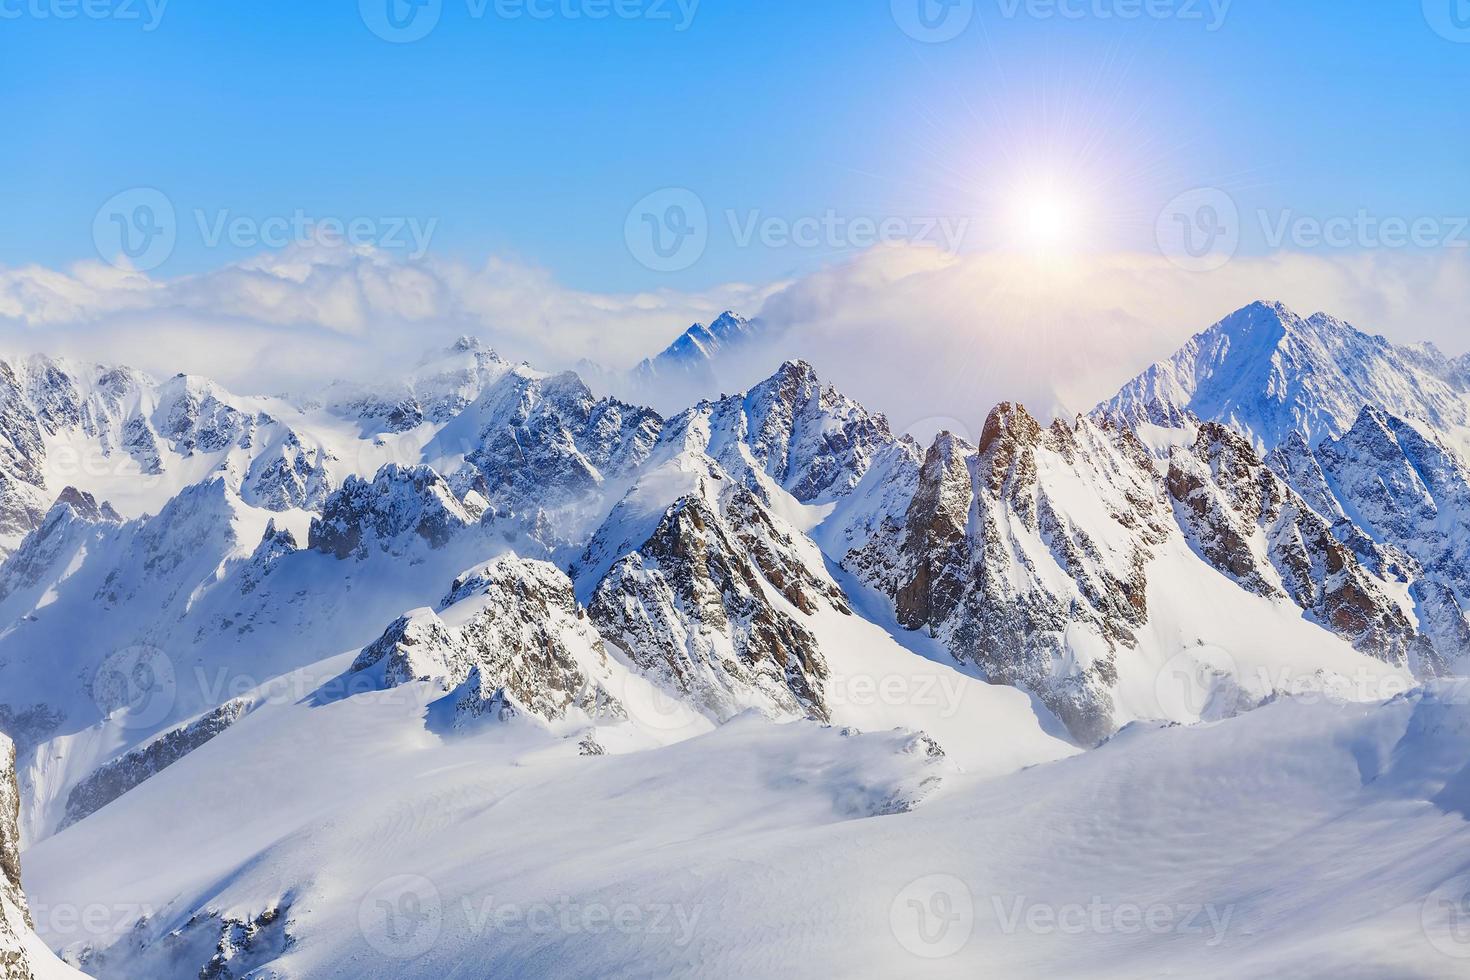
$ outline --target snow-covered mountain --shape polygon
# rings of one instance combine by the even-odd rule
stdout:
[[[729,472],[741,476],[759,471],[802,504],[824,504],[847,494],[867,471],[876,455],[895,441],[887,421],[821,381],[812,365],[792,360],[748,392],[714,401],[704,401],[669,421],[662,433],[660,449],[705,452],[719,460]]]
[[[1149,367],[1097,411],[1133,426],[1148,424],[1174,428],[1192,417],[1223,422],[1248,436],[1260,450],[1276,447],[1292,432],[1298,432],[1311,444],[1346,433],[1365,405],[1428,424],[1462,446],[1470,446],[1470,387],[1466,383],[1465,360],[1451,361],[1430,344],[1399,348],[1380,336],[1369,335],[1323,312],[1304,319],[1280,303],[1258,302],[1246,307],[1199,334],[1170,359]]]
[[[717,357],[736,352],[764,335],[765,329],[761,322],[747,319],[727,310],[708,324],[695,323],[657,356],[641,362],[633,372],[638,381],[645,384],[691,376],[705,376]]]
[[[843,566],[882,596],[900,627],[926,632],[995,681],[1014,684],[1038,696],[1083,744],[1094,744],[1134,719],[1199,720],[1253,705],[1281,690],[1337,685],[1351,679],[1437,674],[1441,664],[1386,582],[1362,567],[1240,438],[1223,429],[1201,429],[1199,441],[1158,465],[1133,432],[1082,418],[1044,428],[1019,405],[1001,405],[989,415],[978,447],[943,432],[924,455],[906,446],[842,502],[816,534]],[[1159,681],[1175,671],[1184,671],[1196,687],[1187,706]]]
[[[795,360],[751,388],[671,415],[596,394],[574,373],[545,374],[462,340],[385,385],[330,385],[319,397],[245,398],[193,377],[157,383],[133,372],[30,359],[8,367],[0,499],[24,502],[0,577],[0,727],[18,741],[16,826],[43,902],[126,906],[86,931],[48,917],[36,930],[71,963],[101,977],[431,976],[471,962],[475,971],[536,972],[534,957],[550,954],[573,972],[624,975],[643,962],[765,973],[737,939],[774,911],[744,897],[774,880],[798,902],[827,900],[826,886],[772,879],[749,854],[813,853],[809,876],[843,840],[905,863],[963,851],[978,808],[1018,799],[988,830],[1018,848],[1039,812],[1063,838],[1101,849],[1125,836],[1064,818],[1093,811],[1084,790],[1164,773],[1196,791],[1211,779],[1237,781],[1239,796],[1208,795],[1223,828],[1273,794],[1289,807],[1284,829],[1342,816],[1344,843],[1363,839],[1384,807],[1429,801],[1462,808],[1450,761],[1464,724],[1445,676],[1465,672],[1470,654],[1470,472],[1461,461],[1458,368],[1429,349],[1398,349],[1337,322],[1259,303],[1216,326],[1091,415],[1044,425],[1018,404],[996,406],[975,445],[945,432],[923,447]],[[586,946],[571,931],[488,936],[476,889],[496,902],[644,903],[709,917],[675,948],[653,931]],[[862,937],[865,964],[917,964],[897,863],[872,870],[899,910],[885,938]],[[1066,970],[1070,951],[1021,954],[994,935],[941,967],[1010,962],[1018,975]],[[1221,901],[1276,885],[1273,867],[1213,864],[1190,885]],[[1243,784],[1237,752],[1299,752],[1311,787],[1283,795],[1276,772]],[[805,922],[794,936],[835,970],[856,964],[834,930]],[[681,349],[703,358],[755,329],[734,317],[719,319]],[[1412,881],[1382,878],[1350,914],[1403,889],[1442,887],[1426,868]],[[1118,973],[1156,972],[1163,948],[1139,942],[1120,954]],[[1059,866],[1012,883],[1059,897],[1075,884]],[[1389,778],[1380,792],[1337,776],[1347,756]],[[72,480],[59,462],[67,446],[111,463]],[[1309,947],[1281,942],[1262,963],[1299,963]],[[903,821],[924,814],[933,841],[916,848]],[[1434,976],[1433,960],[1410,951],[1398,959]],[[1394,763],[1395,743],[1433,758]],[[1410,835],[1438,847],[1427,818]],[[1145,875],[1134,893],[1167,899]],[[1203,775],[1178,773],[1196,751]],[[1314,746],[1312,725],[1339,733]],[[848,883],[852,903],[876,893]]]
[[[238,398],[207,379],[180,375],[162,383],[125,368],[78,365],[39,356],[12,363],[0,362],[0,508],[0,548],[8,551],[39,523],[58,494],[69,486],[91,492],[130,517],[157,510],[177,493],[210,477],[223,477],[248,504],[273,511],[304,510],[320,506],[342,471],[342,458],[328,442],[305,430],[299,410],[275,398]]]
[[[1446,663],[1470,656],[1470,584],[1463,572],[1467,558],[1465,528],[1470,525],[1470,393],[1463,358],[1451,361],[1429,345],[1400,348],[1322,313],[1303,320],[1280,304],[1256,303],[1197,336],[1170,361],[1154,365],[1093,414],[1131,425],[1162,454],[1197,437],[1202,420],[1226,425],[1270,449],[1265,461],[1363,565],[1407,602],[1401,603]]]

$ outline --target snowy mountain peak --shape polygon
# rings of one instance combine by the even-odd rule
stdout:
[[[461,335],[450,348],[451,351],[458,352],[475,352],[486,351],[487,349],[479,339],[468,335]]]
[[[949,430],[943,430],[936,435],[926,455],[926,462],[930,458],[949,460],[957,456],[967,456],[976,452],[976,447],[972,446],[962,437]]]
[[[457,530],[473,525],[476,520],[438,472],[427,466],[406,467],[389,463],[370,481],[353,475],[327,499],[320,517],[312,520],[308,547],[343,559],[352,556],[364,559],[374,548],[399,555],[421,540],[433,549],[444,546]]]
[[[93,495],[68,485],[58,496],[54,506],[67,506],[79,517],[88,521],[122,523],[122,518],[107,501],[99,503]]]
[[[712,359],[726,345],[746,340],[753,332],[753,322],[730,311],[726,311],[708,325],[696,323],[666,348],[652,363],[656,366],[676,362],[686,362]]]
[[[668,422],[660,441],[666,452],[706,452],[738,478],[757,470],[802,503],[819,503],[843,496],[856,486],[882,449],[896,441],[886,420],[823,382],[809,363],[792,359],[746,393],[700,403]]]
[[[647,383],[662,378],[667,379],[671,377],[687,379],[708,374],[714,360],[721,355],[737,350],[749,344],[762,334],[761,322],[742,317],[730,311],[726,311],[709,324],[695,323],[655,357],[644,361],[634,369],[633,376],[636,382]]]
[[[1450,362],[1427,347],[1397,347],[1382,337],[1370,335],[1324,312],[1303,319],[1279,301],[1251,303],[1196,336],[1170,359],[1154,364],[1096,410],[1097,415],[1117,418],[1129,425],[1182,426],[1197,418],[1221,421],[1245,433],[1259,448],[1273,448],[1295,429],[1310,443],[1343,434],[1354,422],[1365,405],[1377,404],[1396,416],[1423,420],[1441,429],[1470,435],[1470,394]]]
[[[1003,402],[992,410],[986,419],[978,446],[980,452],[986,452],[999,440],[1013,441],[1024,444],[1034,443],[1041,437],[1041,425],[1022,404]]]

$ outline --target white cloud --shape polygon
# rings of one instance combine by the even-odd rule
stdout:
[[[783,330],[777,347],[722,379],[733,389],[770,368],[777,355],[806,357],[845,392],[888,413],[895,426],[925,433],[942,426],[977,434],[989,409],[1002,400],[1021,401],[1042,417],[1087,411],[1156,359],[1167,357],[1194,334],[1256,298],[1280,299],[1305,315],[1322,309],[1402,344],[1433,340],[1451,355],[1466,351],[1466,310],[1470,308],[1470,254],[1458,251],[1434,255],[1395,253],[1349,256],[1286,255],[1239,259],[1213,273],[1185,273],[1158,255],[1081,256],[1049,263],[1030,257],[991,253],[950,258],[933,252],[896,249],[872,251],[850,263],[803,278],[771,297],[762,314]]]
[[[1022,401],[1041,416],[1085,411],[1152,361],[1168,355],[1192,334],[1256,298],[1278,298],[1307,314],[1321,308],[1402,343],[1432,339],[1453,355],[1465,350],[1464,311],[1470,308],[1470,254],[1460,251],[1431,255],[1384,252],[1353,256],[1286,255],[1237,259],[1219,271],[1194,275],[1150,255],[1079,256],[1056,262],[990,253],[950,258],[928,249],[880,248],[788,283],[724,286],[701,293],[596,294],[564,287],[548,271],[497,257],[475,266],[431,258],[408,262],[375,251],[314,248],[292,249],[194,276],[160,280],[91,261],[61,272],[38,267],[0,269],[0,343],[13,352],[41,351],[133,365],[163,375],[182,370],[214,376],[237,390],[270,391],[309,387],[327,376],[365,377],[388,371],[463,333],[478,335],[507,355],[550,369],[574,367],[583,359],[622,369],[663,348],[683,327],[728,308],[758,313],[775,328],[770,345],[723,364],[717,387],[735,391],[766,375],[783,357],[805,357],[844,391],[889,414],[895,425],[927,433],[943,425],[973,435],[998,400]]]
[[[772,288],[733,284],[694,295],[669,291],[622,295],[587,293],[559,285],[547,271],[496,257],[477,267],[431,258],[411,262],[370,250],[302,246],[193,276],[159,280],[97,262],[82,262],[63,272],[35,266],[0,270],[0,344],[13,353],[40,351],[108,363],[126,363],[164,376],[181,370],[215,377],[237,390],[276,391],[318,382],[323,375],[363,377],[389,372],[432,347],[445,345],[464,333],[478,336],[507,356],[550,368],[571,367],[583,358],[622,368],[666,344],[689,324],[730,308],[757,308]]]

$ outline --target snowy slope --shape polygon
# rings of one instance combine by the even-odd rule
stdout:
[[[1133,728],[1096,751],[1006,776],[969,776],[887,734],[851,736],[805,723],[774,726],[747,718],[703,737],[632,755],[549,755],[521,731],[443,741],[422,729],[423,704],[368,693],[322,705],[271,705],[103,813],[30,851],[32,890],[48,905],[83,900],[117,911],[102,930],[40,922],[45,938],[101,976],[193,977],[209,961],[280,977],[426,977],[472,975],[788,975],[792,965],[828,975],[1018,976],[1459,976],[1467,946],[1450,917],[1466,886],[1465,772],[1470,726],[1463,698],[1433,690],[1370,706],[1285,699],[1243,717],[1196,728]],[[880,815],[894,791],[938,773],[941,788],[913,811]],[[74,860],[121,838],[131,845],[105,862]],[[237,800],[269,796],[277,806],[240,808]],[[165,810],[180,818],[164,827],[151,815]]]

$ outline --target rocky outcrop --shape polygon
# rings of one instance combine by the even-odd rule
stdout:
[[[287,528],[278,528],[275,519],[270,519],[261,540],[241,574],[241,589],[244,594],[252,593],[283,559],[299,550],[295,535]]]
[[[67,799],[62,829],[90,815],[146,781],[227,730],[253,707],[249,701],[237,699],[226,703],[193,722],[167,732],[147,744],[99,768],[72,788]]]
[[[571,581],[551,564],[508,556],[478,567],[456,581],[441,612],[418,609],[394,621],[380,638],[362,650],[352,666],[356,672],[379,670],[382,686],[390,688],[417,681],[436,682],[449,696],[457,725],[489,714],[504,720],[526,714],[546,722],[559,722],[575,711],[590,719],[615,719],[622,716],[622,707],[607,687],[607,650],[574,597]]]
[[[95,525],[119,525],[121,520],[111,506],[105,502],[99,505],[92,495],[68,486],[59,496],[40,524],[28,534],[3,566],[4,572],[0,576],[0,602],[14,593],[36,588],[44,583],[52,572],[70,560],[91,534]]]
[[[744,478],[747,468],[756,468],[799,501],[809,504],[830,501],[845,495],[859,483],[880,452],[896,441],[885,418],[870,412],[820,380],[812,366],[802,361],[788,361],[771,377],[744,394],[700,404],[669,421],[661,442],[670,452],[706,452],[737,478]]]
[[[1250,591],[1266,597],[1289,597],[1313,619],[1344,638],[1362,652],[1393,664],[1408,665],[1432,675],[1442,670],[1431,644],[1350,549],[1334,536],[1331,525],[1261,460],[1245,437],[1215,422],[1202,425],[1192,450],[1175,450],[1171,456],[1166,483],[1185,535],[1214,566]]]
[[[713,460],[693,454],[675,461],[672,468],[693,478],[693,486],[655,516],[651,531],[619,540],[614,532],[627,518],[617,510],[584,555],[582,569],[608,569],[596,582],[589,609],[600,631],[646,673],[685,696],[701,710],[722,721],[751,706],[775,713],[827,719],[829,712],[821,691],[830,670],[813,632],[802,620],[824,608],[848,614],[847,600],[822,567],[818,549],[774,518],[751,489],[730,479]],[[655,473],[648,482],[659,486],[671,475]]]
[[[467,676],[474,662],[457,638],[432,610],[421,609],[408,612],[390,624],[383,634],[360,652],[353,665],[354,671],[363,671],[381,664],[383,686],[389,688],[412,682],[437,680],[443,683]]]
[[[138,920],[127,939],[102,948],[89,944],[78,944],[67,949],[67,959],[92,977],[144,977],[187,976],[207,980],[238,980],[279,975],[273,965],[292,948],[296,941],[291,913],[296,899],[292,891],[259,912],[247,911],[226,914],[211,906],[197,910],[178,926],[161,933],[148,914]]]
[[[0,361],[0,541],[13,546],[40,522],[46,512],[45,476],[42,466],[45,456],[43,433],[35,411],[29,403],[24,379],[10,363]]]
[[[1409,423],[1373,407],[1363,409],[1351,429],[1339,439],[1326,440],[1317,447],[1317,456],[1342,505],[1366,533],[1390,543],[1417,561],[1424,572],[1453,585],[1461,597],[1470,597],[1470,536],[1463,534],[1463,526],[1470,517],[1470,471],[1454,451]]]
[[[426,466],[407,468],[389,463],[371,481],[352,476],[326,501],[320,517],[312,519],[308,547],[344,559],[351,557],[362,559],[376,551],[399,554],[421,542],[431,548],[443,548],[458,532],[478,522],[439,474]]]
[[[31,928],[28,906],[21,888],[19,826],[19,797],[15,768],[15,747],[4,735],[0,735],[0,980],[32,980],[33,976],[22,938]]]
[[[198,973],[199,980],[241,980],[286,953],[294,943],[289,915],[292,906],[288,901],[267,909],[251,918],[213,916],[218,922],[219,936],[213,955]],[[208,917],[192,921],[185,929],[193,928],[203,930],[213,927],[213,921]]]
[[[1145,448],[1129,435],[1085,420],[1043,428],[1022,406],[1003,403],[988,416],[978,447],[943,432],[926,453],[913,495],[902,510],[896,509],[841,560],[859,578],[890,598],[899,624],[943,639],[956,657],[980,666],[992,682],[1013,684],[1038,695],[1085,744],[1111,733],[1117,656],[1136,644],[1136,632],[1147,620],[1146,567],[1153,550],[1167,537],[1169,524]],[[1075,643],[1078,629],[1097,639],[1095,643]]]
[[[1470,656],[1470,627],[1462,611],[1470,602],[1470,541],[1462,530],[1470,518],[1470,470],[1456,451],[1422,427],[1370,406],[1363,409],[1350,429],[1339,438],[1323,440],[1314,451],[1299,434],[1290,437],[1267,459],[1272,468],[1332,523],[1333,534],[1379,579],[1408,585],[1421,631],[1430,639],[1441,662],[1463,665]]]
[[[655,412],[610,398],[598,399],[574,372],[545,376],[525,368],[515,368],[490,387],[437,436],[426,451],[426,457],[462,457],[466,464],[450,476],[454,488],[462,493],[475,492],[501,520],[512,519],[549,537],[547,544],[564,544],[579,537],[589,504],[609,482],[629,478],[648,457],[663,423]]]

